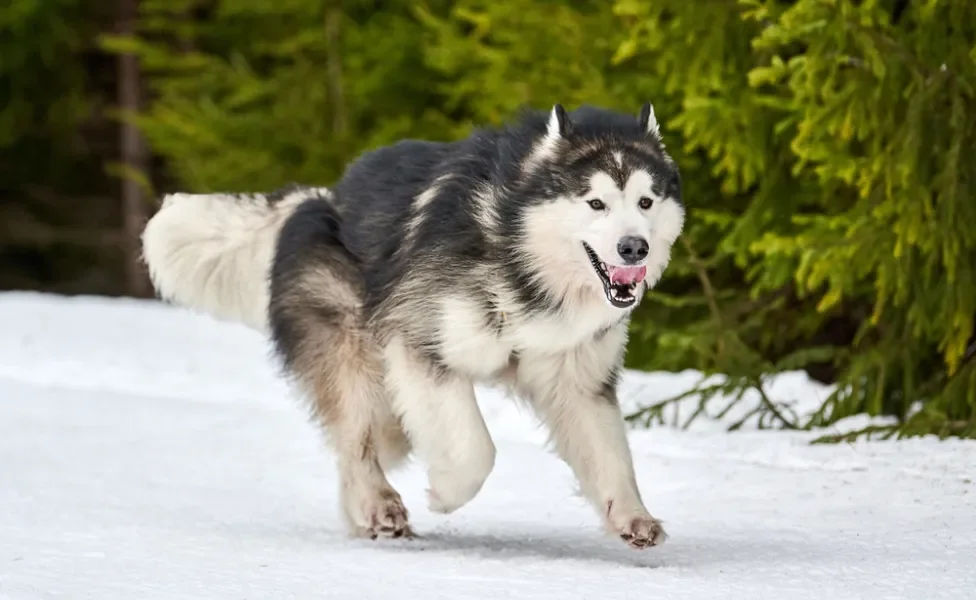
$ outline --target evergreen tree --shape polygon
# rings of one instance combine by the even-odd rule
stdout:
[[[672,367],[693,366],[730,376],[725,391],[761,388],[763,374],[805,366],[839,385],[812,421],[798,424],[766,401],[760,410],[787,426],[821,425],[860,412],[895,415],[904,422],[884,432],[976,435],[976,373],[973,318],[976,313],[976,206],[973,184],[976,166],[963,155],[976,141],[976,4],[960,0],[892,1],[799,0],[789,3],[753,0],[712,5],[706,16],[691,3],[629,0],[617,2],[617,12],[630,22],[632,38],[622,46],[621,60],[643,61],[682,103],[681,115],[671,123],[680,131],[686,151],[706,156],[713,173],[720,177],[722,194],[688,198],[694,212],[676,270],[699,281],[699,294],[673,276],[654,297],[639,325],[647,361]],[[660,406],[638,416],[652,419]]]
[[[646,100],[655,103],[666,141],[681,166],[690,219],[665,278],[636,314],[628,361],[633,368],[690,369],[727,376],[721,384],[697,389],[704,410],[716,392],[759,395],[756,412],[767,426],[804,427],[826,424],[855,413],[896,415],[902,423],[886,432],[976,436],[976,345],[976,200],[973,196],[974,164],[963,154],[976,143],[976,4],[965,0],[830,0],[687,2],[681,0],[551,1],[205,0],[143,0],[139,38],[106,37],[105,48],[136,51],[149,73],[154,101],[137,120],[171,175],[162,185],[196,191],[269,189],[293,181],[329,185],[361,151],[406,137],[457,139],[476,125],[502,122],[520,107],[591,103],[633,112]],[[838,387],[817,415],[804,422],[767,398],[763,378],[777,371],[801,369]],[[655,422],[664,407],[656,404],[632,416],[635,422]]]
[[[108,119],[105,109],[112,101],[114,86],[111,58],[99,53],[92,42],[97,32],[111,25],[111,6],[79,0],[5,0],[0,7],[0,288],[41,289],[65,293],[90,292],[121,294],[125,289],[107,274],[119,269],[124,258],[119,248],[120,205],[117,199],[118,182],[104,168],[116,153],[117,125]]]
[[[421,24],[411,16],[411,2],[334,2],[318,0],[227,0],[219,2],[144,0],[141,38],[105,37],[106,48],[137,51],[150,75],[155,100],[139,121],[154,150],[166,157],[171,175],[186,188],[199,191],[255,191],[294,181],[312,184],[329,184],[340,174],[345,162],[363,150],[404,137],[450,138],[456,135],[456,124],[440,108],[446,103],[432,72],[424,66],[420,40],[424,34]]]

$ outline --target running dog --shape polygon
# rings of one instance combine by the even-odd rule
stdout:
[[[641,499],[615,389],[623,361],[631,312],[664,272],[685,218],[679,170],[665,149],[651,104],[633,116],[590,106],[567,112],[558,103],[549,111],[528,111],[504,127],[479,129],[465,139],[449,143],[409,140],[364,153],[331,188],[293,186],[270,194],[171,194],[143,231],[143,251],[155,287],[162,299],[252,326],[271,337],[288,375],[302,387],[339,460],[342,511],[353,533],[373,538],[409,535],[408,511],[385,475],[412,453],[427,466],[429,509],[447,514],[460,508],[477,494],[494,467],[496,450],[475,399],[475,384],[503,383],[525,400],[548,427],[555,450],[574,472],[583,495],[594,506],[609,531],[637,549],[661,544],[668,536]]]

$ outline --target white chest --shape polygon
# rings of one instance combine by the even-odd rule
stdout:
[[[447,297],[440,304],[440,327],[438,333],[440,340],[440,351],[443,359],[447,365],[476,379],[489,379],[508,366],[514,349],[511,344],[504,336],[504,327],[492,321],[491,315],[486,315],[485,309],[475,301],[459,297]]]
[[[448,366],[479,380],[492,379],[509,366],[513,354],[522,353],[545,355],[567,352],[592,340],[596,335],[619,322],[624,315],[618,310],[601,303],[582,305],[570,315],[505,315],[504,319],[497,315],[487,314],[483,306],[472,300],[450,296],[441,302],[439,338],[442,358]]]
[[[567,352],[591,341],[597,335],[619,321],[624,315],[617,309],[603,305],[594,304],[581,306],[569,314],[545,315],[534,316],[513,323],[506,333],[515,347],[522,352],[529,351],[535,354],[555,354]]]

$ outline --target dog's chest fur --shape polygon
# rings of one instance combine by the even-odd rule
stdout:
[[[602,303],[584,304],[570,314],[564,313],[528,315],[510,314],[486,310],[483,304],[468,298],[454,296],[444,299],[440,304],[438,333],[440,353],[445,365],[478,380],[492,380],[509,367],[513,358],[526,355],[546,356],[568,352],[601,338],[612,328],[621,322],[626,315]]]

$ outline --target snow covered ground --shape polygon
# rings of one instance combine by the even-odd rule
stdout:
[[[574,495],[570,470],[540,446],[544,434],[512,402],[487,389],[479,396],[499,450],[496,469],[474,502],[448,517],[425,512],[423,470],[416,465],[391,477],[411,510],[419,539],[372,542],[345,538],[338,518],[334,466],[293,395],[278,376],[263,339],[242,327],[146,302],[0,293],[0,599],[68,598],[125,599],[418,598],[520,598],[815,599],[976,598],[976,443],[927,439],[820,446],[807,446],[810,434],[750,431],[729,435],[706,422],[689,432],[665,428],[632,432],[632,441],[640,483],[652,512],[665,520],[671,539],[663,546],[638,553],[600,533],[596,516]],[[694,380],[686,374],[629,374],[623,387],[631,403],[663,398]],[[774,385],[776,393],[809,403],[826,392],[791,374]]]

